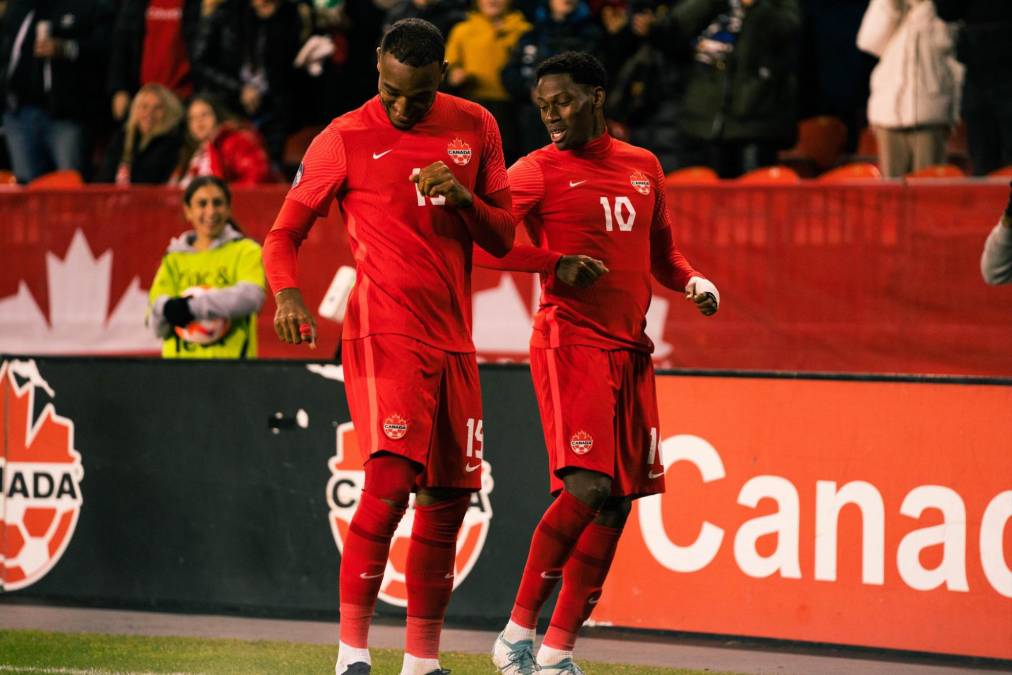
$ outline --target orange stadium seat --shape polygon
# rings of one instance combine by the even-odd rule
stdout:
[[[964,177],[965,173],[957,166],[949,164],[940,164],[923,168],[910,173],[905,177],[918,179],[927,178],[949,178]]]
[[[0,187],[5,187],[7,186],[16,185],[16,178],[13,172],[4,170],[0,170]]]
[[[782,166],[773,166],[756,169],[749,172],[737,179],[739,183],[755,185],[778,185],[799,184],[801,180],[798,174],[793,170],[788,167]]]
[[[801,120],[798,125],[798,141],[794,148],[787,151],[782,157],[786,160],[812,160],[818,168],[824,169],[834,165],[839,159],[846,145],[848,133],[846,125],[839,118],[824,115]]]
[[[829,171],[818,177],[817,181],[821,183],[839,183],[857,181],[877,180],[882,178],[881,170],[875,164],[868,162],[854,162]]]
[[[719,181],[719,177],[713,169],[703,166],[693,166],[673,171],[666,176],[665,181],[665,185],[682,185],[715,183]]]
[[[878,151],[877,140],[873,130],[870,126],[862,129],[859,136],[857,151],[857,155],[864,157],[878,157]]]
[[[991,177],[1012,177],[1012,165],[1010,165],[993,171],[988,174]]]
[[[29,182],[27,187],[31,189],[74,188],[82,187],[84,184],[81,174],[74,169],[56,171],[43,175]]]

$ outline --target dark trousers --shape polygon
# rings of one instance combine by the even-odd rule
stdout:
[[[985,175],[997,169],[1012,165],[1012,76],[1008,72],[989,81],[967,77],[964,86],[962,104],[962,114],[966,124],[968,150],[975,175]]]
[[[682,138],[682,150],[679,154],[679,167],[700,166],[709,166],[722,178],[735,178],[754,169],[777,164],[778,143],[766,141],[719,141],[686,137]]]

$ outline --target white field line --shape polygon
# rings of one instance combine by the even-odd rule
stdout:
[[[117,671],[94,669],[78,669],[74,668],[19,666],[8,664],[0,664],[0,672],[36,673],[46,675],[195,675],[191,673],[156,673],[148,671]]]

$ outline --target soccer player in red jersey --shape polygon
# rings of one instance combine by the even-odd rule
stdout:
[[[599,598],[633,499],[664,491],[663,465],[658,450],[659,431],[651,342],[645,333],[646,314],[651,298],[651,275],[666,287],[680,291],[707,317],[717,311],[719,295],[714,285],[697,273],[674,245],[664,197],[664,175],[657,158],[648,151],[609,137],[603,117],[605,70],[590,54],[566,52],[541,63],[534,97],[552,143],[518,161],[509,171],[515,219],[523,222],[535,246],[517,246],[501,260],[478,253],[475,261],[484,266],[541,273],[542,295],[531,341],[531,368],[549,455],[551,492],[557,496],[536,528],[510,620],[493,647],[492,660],[503,674],[582,673],[571,657],[577,634]],[[535,660],[532,647],[539,612],[560,579],[563,583],[548,631]]]
[[[508,182],[498,128],[492,116],[479,105],[436,92],[446,68],[442,34],[429,22],[410,19],[395,23],[382,39],[378,52],[379,94],[360,108],[335,119],[312,143],[263,248],[266,272],[277,301],[275,329],[287,343],[315,342],[315,323],[298,290],[296,253],[313,223],[336,199],[348,231],[358,274],[345,319],[342,351],[348,402],[360,445],[366,455],[364,490],[344,544],[340,574],[340,644],[335,673],[353,675],[371,672],[367,638],[393,535],[414,490],[416,508],[405,573],[408,599],[406,645],[402,675],[439,675],[438,642],[453,583],[456,538],[473,492],[481,487],[482,411],[479,380],[471,334],[470,268],[473,245],[500,257],[512,247],[514,230]]]

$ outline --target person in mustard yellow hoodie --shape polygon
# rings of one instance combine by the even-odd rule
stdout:
[[[516,112],[510,96],[501,81],[501,71],[509,60],[513,48],[519,40],[531,27],[521,12],[511,10],[510,0],[476,0],[474,10],[451,30],[446,44],[447,84],[457,94],[478,102],[491,112],[499,124],[507,167],[517,158]]]
[[[190,182],[183,196],[183,215],[193,228],[171,241],[151,286],[147,322],[156,335],[163,340],[162,357],[167,358],[255,358],[257,354],[257,314],[264,301],[265,278],[260,245],[245,236],[231,219],[231,195],[226,183],[215,176],[201,176]]]

